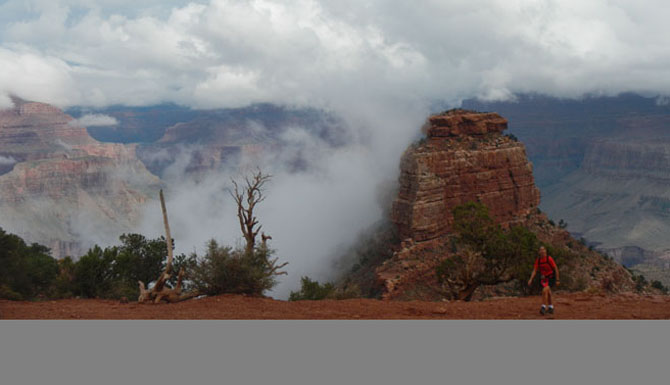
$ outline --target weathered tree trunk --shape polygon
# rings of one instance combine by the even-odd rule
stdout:
[[[164,300],[170,302],[178,302],[200,295],[196,292],[181,294],[181,288],[184,271],[182,267],[179,272],[176,287],[171,289],[165,287],[166,282],[170,277],[172,269],[173,255],[172,241],[165,202],[162,189],[159,193],[164,222],[167,246],[167,261],[165,269],[161,274],[151,290],[147,290],[143,281],[138,281],[140,292],[138,299],[138,303],[151,302],[158,303]]]
[[[471,284],[473,283],[469,284],[464,288],[460,290],[458,294],[458,298],[459,300],[470,301],[475,291],[479,286],[479,284]]]

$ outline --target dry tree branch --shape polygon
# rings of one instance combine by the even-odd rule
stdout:
[[[233,187],[229,192],[233,198],[237,206],[237,214],[241,230],[246,242],[245,253],[252,253],[256,243],[256,239],[262,227],[254,214],[254,210],[257,204],[265,200],[264,189],[266,183],[270,180],[272,176],[268,174],[264,174],[258,167],[257,170],[253,175],[244,177],[244,185],[243,189],[237,181],[231,180]]]

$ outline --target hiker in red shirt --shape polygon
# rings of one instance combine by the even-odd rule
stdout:
[[[540,281],[542,288],[542,295],[543,301],[540,312],[543,316],[547,312],[553,315],[554,309],[552,302],[552,296],[551,289],[554,285],[558,286],[560,284],[559,277],[559,271],[553,258],[547,255],[546,249],[543,245],[539,250],[540,255],[535,262],[533,271],[529,280],[528,284],[530,287],[538,269],[540,270]],[[548,304],[548,307],[544,304]]]

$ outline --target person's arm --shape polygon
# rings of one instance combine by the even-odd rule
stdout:
[[[528,282],[528,286],[531,286],[533,280],[536,274],[537,268],[537,266],[534,266],[534,268],[530,278]]]
[[[559,271],[559,270],[556,264],[554,263],[555,272],[556,276],[556,285],[558,286],[560,284]]]
[[[555,271],[556,277],[556,285],[558,286],[560,282],[559,270],[555,262],[552,257],[551,261],[553,266],[553,267]]]

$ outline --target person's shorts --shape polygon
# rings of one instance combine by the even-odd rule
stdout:
[[[556,280],[555,276],[552,276],[548,277],[541,277],[540,282],[542,288],[549,286],[551,288],[553,288],[555,285]]]

